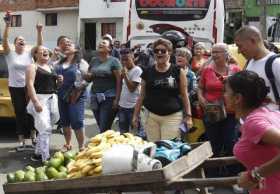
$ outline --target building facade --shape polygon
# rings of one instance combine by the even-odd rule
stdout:
[[[280,20],[279,22],[280,14],[280,0],[266,0],[266,8],[267,6],[266,13],[267,18],[266,20],[266,24],[268,39],[270,40],[279,42],[280,40]],[[260,4],[260,0],[246,0],[245,5],[245,18],[247,23],[251,25],[253,25],[259,28],[260,28],[260,17],[262,14],[262,8]]]
[[[125,41],[123,30],[124,23],[125,21],[125,17],[128,17],[128,1],[124,0],[80,0],[79,10],[80,32],[80,42],[81,46],[87,50],[95,50],[96,47],[104,34],[111,34],[114,40],[120,40],[121,42]]]
[[[78,42],[78,28],[79,0],[13,0],[3,0],[0,4],[0,26],[1,36],[3,33],[4,23],[3,18],[7,10],[10,10],[12,14],[12,21],[10,33],[10,42],[16,37],[20,35],[24,37],[28,44],[35,44],[36,40],[36,29],[35,27],[38,22],[44,25],[44,29],[43,33],[44,37],[44,43],[47,47],[54,48],[56,45],[56,40],[58,36],[63,35],[68,36],[75,41]]]
[[[244,13],[244,8],[245,0],[225,0],[226,15],[225,30],[225,42],[229,43],[233,43],[234,36],[234,32],[241,27],[243,23]]]

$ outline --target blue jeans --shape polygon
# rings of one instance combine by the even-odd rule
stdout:
[[[130,128],[131,129],[133,113],[134,112],[134,108],[127,108],[119,107],[118,115],[119,119],[119,129],[121,133],[124,133],[129,132]],[[138,133],[137,135],[141,137],[145,138],[146,136],[144,129],[141,122],[140,118],[139,116],[138,122],[139,120],[137,132]]]
[[[101,133],[109,129],[111,129],[112,124],[116,115],[117,111],[112,108],[113,106],[113,102],[115,98],[116,97],[106,97],[106,99],[100,103],[96,107],[92,108],[93,110],[94,115],[100,131]]]

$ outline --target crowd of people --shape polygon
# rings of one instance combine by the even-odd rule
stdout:
[[[202,42],[196,43],[191,51],[188,47],[175,48],[170,40],[162,38],[156,40],[148,47],[148,53],[152,53],[152,60],[148,58],[142,60],[140,55],[119,41],[114,42],[110,35],[106,34],[98,45],[97,55],[87,62],[83,60],[80,48],[67,36],[60,36],[57,41],[57,46],[53,51],[43,46],[42,25],[36,26],[38,36],[37,45],[30,51],[26,51],[24,38],[20,36],[14,40],[15,51],[11,49],[8,42],[10,21],[6,21],[6,25],[3,38],[3,46],[9,70],[9,88],[16,115],[17,133],[19,141],[17,151],[21,151],[29,147],[25,143],[26,135],[32,130],[31,135],[35,150],[32,160],[45,161],[49,159],[50,139],[53,125],[58,122],[63,128],[65,142],[62,151],[72,150],[71,139],[73,130],[80,150],[84,149],[85,142],[84,127],[85,102],[87,97],[86,89],[90,83],[90,105],[100,133],[112,128],[115,117],[119,118],[119,130],[122,134],[136,129],[138,135],[150,141],[178,138],[194,127],[193,117],[196,113],[192,107],[195,103],[199,103],[204,113],[202,119],[206,129],[205,140],[209,140],[213,149],[214,157],[235,155],[240,162],[246,167],[246,171],[241,173],[238,183],[242,188],[250,189],[252,194],[270,194],[280,190],[280,149],[280,117],[279,106],[280,78],[280,59],[272,60],[272,71],[275,76],[272,80],[265,70],[266,62],[275,54],[267,49],[258,29],[251,26],[246,26],[237,31],[235,37],[235,42],[240,52],[249,60],[245,70],[241,70],[238,64],[234,63],[229,53],[228,46],[223,43],[214,44],[209,53]],[[175,62],[171,64],[170,59],[174,56]],[[38,135],[35,141],[35,128]]]

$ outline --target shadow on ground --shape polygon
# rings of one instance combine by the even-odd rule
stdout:
[[[34,162],[30,159],[34,151],[31,150],[19,152],[16,152],[14,148],[0,148],[0,154],[1,152],[0,159],[0,173],[3,174],[16,171],[24,168],[25,166],[30,165],[34,167],[37,167],[42,165],[42,163],[40,162]],[[58,150],[52,149],[51,151],[52,155],[53,153]]]

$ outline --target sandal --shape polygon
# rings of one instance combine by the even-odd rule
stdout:
[[[72,145],[65,145],[67,144],[63,145],[63,146],[60,151],[62,152],[66,152],[72,150]]]
[[[83,151],[85,148],[86,147],[81,147],[80,149],[79,147],[79,152]]]

